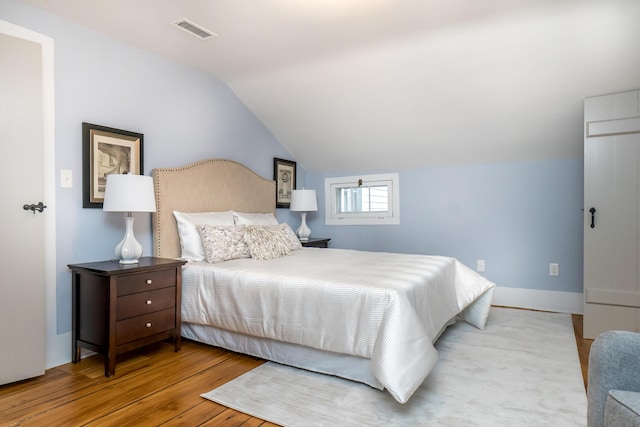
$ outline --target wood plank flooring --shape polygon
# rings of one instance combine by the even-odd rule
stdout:
[[[104,377],[103,357],[95,356],[84,359],[79,364],[68,364],[48,370],[44,376],[0,387],[0,426],[210,426],[222,426],[271,427],[275,425],[230,409],[200,397],[204,393],[262,364],[263,360],[184,340],[182,350],[176,354],[171,343],[159,343],[119,356],[115,376],[108,378]],[[587,378],[588,354],[592,340],[584,340],[582,336],[582,316],[573,315],[574,328],[586,388]]]

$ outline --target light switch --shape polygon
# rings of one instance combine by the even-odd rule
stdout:
[[[60,176],[61,188],[72,188],[73,184],[72,179],[72,170],[60,170]]]

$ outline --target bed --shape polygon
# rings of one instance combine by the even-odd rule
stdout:
[[[425,379],[437,361],[437,353],[433,344],[448,325],[456,321],[466,321],[481,329],[485,326],[495,285],[455,259],[447,257],[360,251],[340,249],[296,248],[281,256],[260,259],[253,250],[260,245],[246,236],[282,228],[284,234],[289,226],[262,225],[261,216],[272,217],[275,212],[275,183],[260,176],[237,162],[221,159],[211,159],[176,168],[160,168],[153,171],[157,208],[153,216],[154,256],[179,259],[183,254],[185,234],[181,227],[182,245],[175,212],[234,215],[234,224],[241,219],[245,240],[254,258],[242,257],[211,263],[204,260],[190,261],[183,267],[182,316],[182,337],[285,364],[358,381],[388,392],[400,403],[405,403]],[[202,243],[208,256],[216,243],[205,239]],[[211,226],[215,229],[241,230],[238,226]],[[203,233],[206,226],[198,225]]]

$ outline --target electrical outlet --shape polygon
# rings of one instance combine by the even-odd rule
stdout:
[[[559,276],[559,264],[557,263],[550,263],[549,266],[549,275],[552,276]]]
[[[484,272],[485,270],[485,260],[477,260],[477,271],[480,272]]]

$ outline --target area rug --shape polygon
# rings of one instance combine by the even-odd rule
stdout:
[[[485,331],[462,322],[457,323],[446,330],[436,344],[440,360],[422,385],[405,405],[399,404],[387,393],[361,384],[326,375],[318,374],[269,362],[201,396],[228,407],[283,426],[555,426],[586,426],[586,395],[570,315],[492,307]]]

